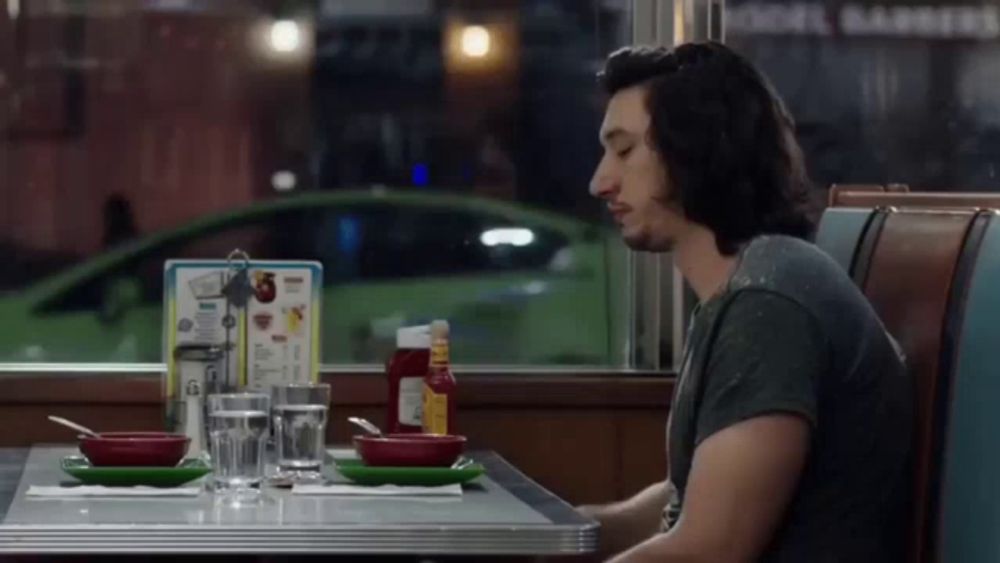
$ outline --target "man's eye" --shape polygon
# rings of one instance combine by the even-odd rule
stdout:
[[[628,156],[631,152],[633,147],[632,148],[631,146],[624,149],[620,150],[616,153],[620,158],[624,158]]]

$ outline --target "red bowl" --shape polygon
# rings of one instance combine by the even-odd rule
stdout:
[[[159,432],[106,432],[100,434],[99,438],[81,435],[79,448],[93,466],[145,466],[172,467],[177,465],[187,452],[190,440],[186,435]]]
[[[457,460],[464,450],[466,437],[456,435],[408,434],[389,434],[382,437],[363,435],[354,436],[354,443],[358,453],[367,466],[450,466]]]

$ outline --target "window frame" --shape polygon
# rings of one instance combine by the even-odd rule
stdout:
[[[688,322],[696,298],[674,265],[671,253],[655,254],[630,251],[629,256],[632,294],[631,302],[630,366],[659,373],[679,373]],[[632,0],[632,43],[674,46],[689,41],[724,40],[725,0]]]

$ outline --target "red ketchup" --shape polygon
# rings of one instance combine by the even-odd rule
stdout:
[[[449,344],[449,324],[445,321],[434,321],[431,325],[431,349],[430,360],[423,386],[423,431],[426,433],[444,435],[455,434],[456,430],[455,418],[457,389],[457,383],[450,369]]]
[[[428,371],[430,352],[430,331],[427,325],[422,326],[404,327],[397,329],[397,349],[387,363],[386,370],[389,389],[386,423],[389,433],[422,433],[422,407],[424,378]]]

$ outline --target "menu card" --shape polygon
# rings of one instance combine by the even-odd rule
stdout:
[[[165,265],[164,302],[164,356],[168,366],[166,387],[168,400],[176,397],[179,379],[178,364],[173,354],[178,346],[196,344],[217,346],[226,352],[220,369],[225,387],[231,390],[268,391],[273,384],[315,381],[318,376],[320,353],[320,297],[322,285],[322,266],[318,262],[249,260],[238,265],[222,260],[168,260]],[[227,297],[227,289],[238,269],[246,267],[247,301],[241,307]]]

